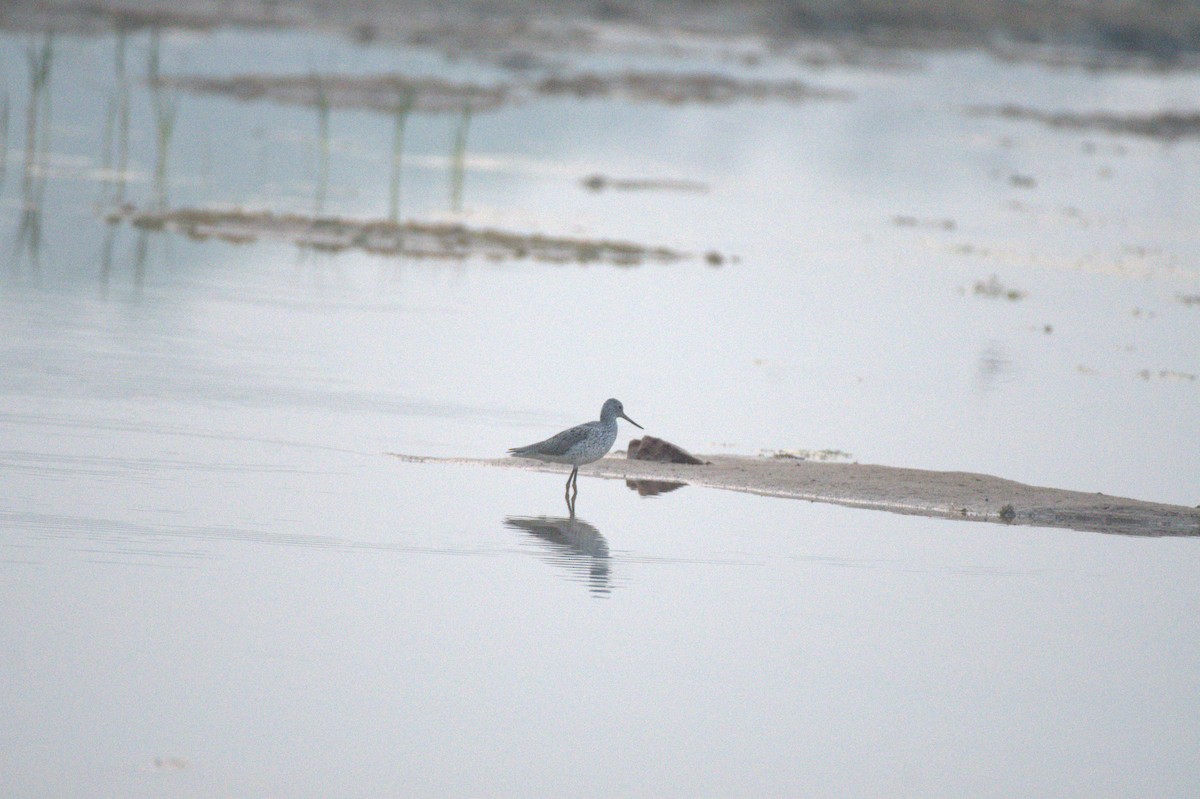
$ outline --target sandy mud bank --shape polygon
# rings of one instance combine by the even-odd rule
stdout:
[[[160,78],[158,85],[164,88],[203,94],[221,95],[244,101],[268,100],[282,104],[366,109],[389,112],[400,110],[430,113],[458,113],[468,105],[475,112],[493,110],[512,100],[513,94],[511,87],[501,84],[487,86],[468,82],[457,82],[431,77],[415,79],[397,75],[348,76],[344,75],[259,75],[247,74],[223,78],[185,75]]]
[[[663,247],[651,247],[623,241],[548,236],[477,228],[455,223],[400,222],[272,213],[268,211],[181,209],[157,212],[125,207],[112,210],[106,220],[114,224],[124,221],[142,230],[169,230],[200,240],[214,238],[233,243],[248,243],[263,239],[287,240],[306,248],[327,252],[357,249],[377,255],[459,260],[475,256],[495,261],[527,258],[548,263],[599,263],[618,266],[637,266],[649,263],[671,263],[694,257],[686,253]],[[711,253],[704,260],[714,262]]]
[[[644,484],[685,484],[915,515],[1139,536],[1200,536],[1200,509],[1076,491],[1032,486],[993,476],[959,472],[941,472],[872,465],[819,462],[789,458],[706,455],[707,465],[667,464],[610,457],[579,469],[582,475],[626,480],[632,489]],[[512,458],[484,459],[437,458],[394,454],[407,462],[471,464],[566,474],[570,468]]]
[[[996,107],[979,107],[971,109],[972,113],[979,116],[991,116],[1014,120],[1035,121],[1051,127],[1072,130],[1095,131],[1110,134],[1132,135],[1170,141],[1200,137],[1200,111],[1182,111],[1170,110],[1147,114],[1121,114],[1109,112],[1079,113],[1061,111],[1050,112],[1014,105],[1004,105]]]
[[[468,106],[473,112],[490,111],[511,104],[564,96],[579,99],[616,99],[624,101],[673,105],[776,101],[794,103],[812,100],[851,100],[849,92],[814,87],[800,81],[747,79],[711,73],[624,72],[615,74],[586,74],[548,77],[532,83],[513,81],[492,84],[458,83],[435,78],[413,78],[400,75],[278,75],[250,74],[224,78],[185,75],[160,78],[159,85],[170,89],[231,97],[245,101],[268,100],[284,104],[366,109],[384,112],[407,110],[430,113],[456,113]]]

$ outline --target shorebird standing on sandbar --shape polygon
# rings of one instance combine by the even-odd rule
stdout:
[[[572,506],[572,485],[577,496],[577,478],[579,466],[597,461],[610,451],[617,437],[617,419],[621,417],[640,429],[645,429],[625,415],[622,403],[616,399],[610,398],[603,403],[599,421],[587,422],[567,429],[545,440],[529,445],[508,450],[509,454],[516,457],[535,459],[547,462],[572,464],[573,468],[566,483],[567,505]]]

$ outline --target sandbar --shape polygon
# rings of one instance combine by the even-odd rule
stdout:
[[[703,465],[684,465],[625,459],[622,455],[612,455],[580,468],[580,475],[625,480],[636,489],[638,482],[676,483],[921,516],[1137,536],[1200,536],[1200,508],[1151,502],[1103,494],[1033,486],[994,476],[963,472],[946,472],[853,463],[832,463],[793,458],[716,455],[699,456],[710,463]],[[476,465],[568,474],[570,467],[514,458],[481,459],[432,457],[389,453],[407,462]]]

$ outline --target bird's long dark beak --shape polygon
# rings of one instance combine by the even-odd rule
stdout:
[[[644,428],[640,425],[635,422],[630,418],[621,412],[620,417],[628,421],[636,427],[644,430]]]

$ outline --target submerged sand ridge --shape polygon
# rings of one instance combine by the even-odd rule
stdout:
[[[610,456],[579,469],[582,475],[629,481],[635,489],[640,481],[685,484],[915,515],[1139,536],[1200,536],[1200,509],[1078,491],[1032,486],[989,475],[959,472],[942,472],[874,465],[819,462],[789,458],[706,455],[707,465],[657,463]],[[570,468],[513,458],[485,459],[442,458],[392,454],[408,462],[470,464],[566,474]]]

